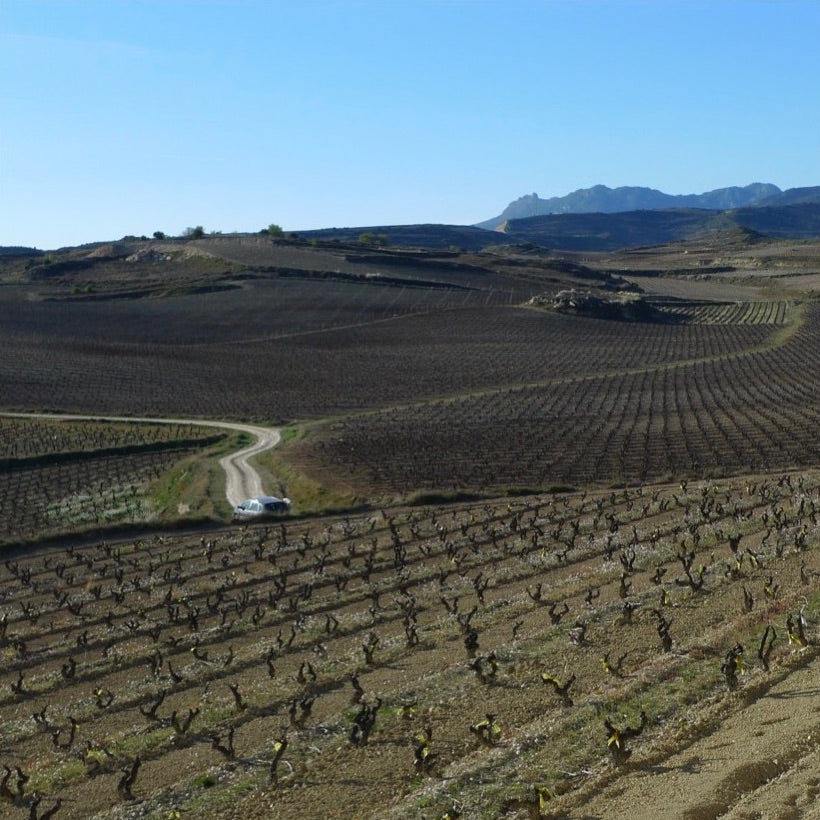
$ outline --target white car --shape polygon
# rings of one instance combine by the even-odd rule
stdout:
[[[247,499],[234,508],[233,515],[234,520],[247,520],[286,513],[290,510],[291,502],[289,498],[279,498],[271,496],[262,496],[255,498]]]

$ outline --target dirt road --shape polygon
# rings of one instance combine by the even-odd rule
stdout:
[[[71,414],[27,413],[1,412],[0,416],[19,418],[28,418],[51,419],[69,421],[99,421],[135,423],[169,424],[202,426],[242,432],[251,435],[254,439],[253,443],[239,451],[224,457],[219,462],[226,474],[226,499],[232,507],[247,498],[265,494],[259,474],[248,462],[251,457],[274,447],[279,443],[281,436],[278,428],[269,428],[239,423],[190,419],[174,419]]]
[[[218,425],[228,429],[235,429],[255,436],[256,441],[239,451],[224,457],[219,462],[226,474],[226,495],[229,503],[234,507],[245,499],[266,494],[259,474],[248,462],[249,458],[274,447],[279,443],[281,437],[279,429],[225,423]]]

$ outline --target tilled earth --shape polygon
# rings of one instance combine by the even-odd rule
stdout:
[[[356,516],[283,521],[196,536],[158,536],[134,542],[35,551],[7,558],[0,593],[0,766],[1,816],[69,818],[468,817],[811,817],[820,790],[817,625],[820,614],[820,473],[808,472],[378,511]]]

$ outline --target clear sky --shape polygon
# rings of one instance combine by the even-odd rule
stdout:
[[[820,184],[820,8],[818,0],[252,0],[0,0],[0,244],[50,248],[203,225],[207,231],[255,231],[275,222],[287,230],[427,222],[469,224],[495,216],[512,200],[535,191],[544,198],[595,185],[646,185],[675,195],[761,181],[785,188]]]

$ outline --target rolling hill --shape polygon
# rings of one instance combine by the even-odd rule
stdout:
[[[555,249],[582,251],[609,251],[637,245],[655,245],[712,235],[722,232],[740,230],[775,239],[808,239],[820,236],[820,202],[809,202],[795,205],[741,208],[723,211],[694,209],[646,210],[619,213],[555,214],[508,220],[500,230],[519,241],[527,241]]]
[[[433,224],[339,228],[299,232],[299,238],[315,241],[346,243],[356,243],[362,235],[378,237],[386,246],[475,251],[501,244],[530,244],[546,249],[566,251],[611,251],[635,246],[654,245],[706,237],[713,237],[721,233],[744,234],[747,240],[758,236],[773,239],[806,240],[820,237],[820,201],[805,192],[798,203],[782,205],[752,206],[725,210],[686,207],[664,209],[646,209],[611,212],[545,214],[508,220],[493,230],[472,226],[437,225]]]

